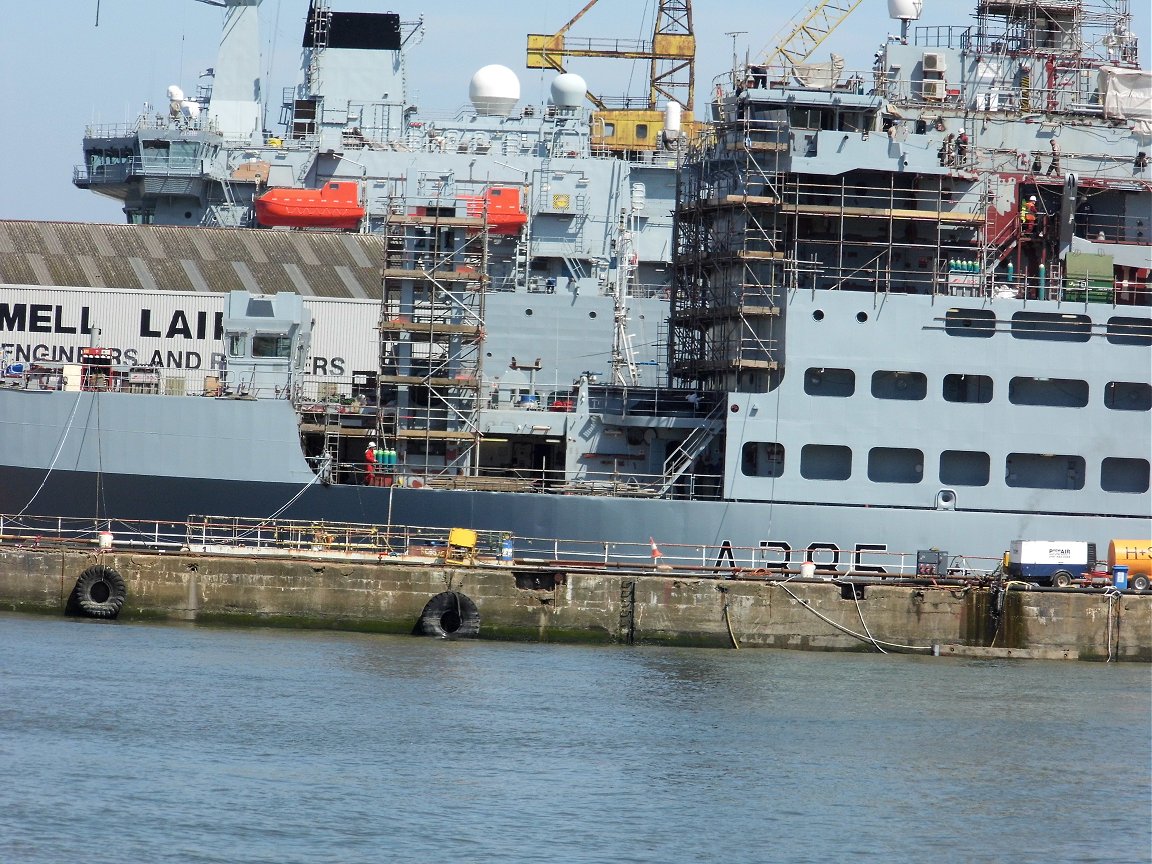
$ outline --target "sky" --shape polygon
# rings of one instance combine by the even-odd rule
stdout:
[[[118,202],[72,186],[73,168],[82,161],[82,138],[87,124],[127,124],[148,104],[164,107],[168,84],[179,83],[187,93],[194,93],[199,72],[214,65],[223,10],[194,0],[7,0],[0,29],[0,76],[7,99],[0,120],[0,219],[123,222]],[[556,33],[584,4],[584,0],[406,0],[329,0],[336,11],[397,11],[406,22],[424,16],[425,36],[408,56],[409,80],[422,107],[443,112],[466,104],[470,76],[484,64],[500,63],[518,72],[524,101],[544,102],[552,74],[524,68],[526,33]],[[733,49],[740,58],[761,56],[793,17],[810,4],[804,0],[693,0],[693,23],[697,41],[696,98],[702,107],[715,79],[732,66]],[[262,11],[267,93],[277,94],[294,83],[307,0],[263,0]],[[812,60],[819,63],[832,51],[845,56],[848,69],[870,69],[873,51],[900,25],[887,18],[886,0],[866,0],[818,49]],[[576,37],[650,38],[655,0],[600,0],[569,32]],[[646,92],[647,63],[573,59],[568,67],[588,79],[590,90],[607,95]],[[969,25],[975,0],[926,0],[921,25]],[[1152,39],[1148,3],[1132,2],[1143,67],[1148,68]]]

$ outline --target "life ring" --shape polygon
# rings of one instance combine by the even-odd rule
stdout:
[[[127,595],[127,587],[125,581],[117,571],[104,565],[94,565],[81,573],[77,580],[71,596],[76,609],[88,617],[110,619],[116,618],[121,610]]]
[[[480,614],[474,602],[462,592],[447,591],[436,595],[426,604],[420,618],[420,630],[425,635],[448,639],[476,637],[480,632]]]

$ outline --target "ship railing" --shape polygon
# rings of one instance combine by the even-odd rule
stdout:
[[[85,126],[84,137],[94,139],[120,138],[131,137],[142,131],[166,130],[173,131],[212,131],[214,127],[207,113],[202,113],[196,121],[186,118],[174,119],[163,113],[146,111],[142,113],[133,122],[113,124],[90,124]]]
[[[0,543],[41,548],[85,546],[106,549],[110,548],[171,550],[184,548],[186,542],[187,528],[183,522],[18,515],[0,515]]]
[[[352,523],[324,520],[267,519],[195,514],[183,522],[0,515],[0,544],[28,548],[86,548],[108,553],[127,550],[315,558],[373,561],[389,559],[435,562],[445,560],[451,528],[392,523]],[[571,567],[638,569],[732,579],[880,580],[898,578],[946,582],[988,579],[999,569],[1000,558],[948,555],[946,565],[929,574],[921,572],[917,552],[839,549],[834,543],[794,549],[782,542],[739,547],[726,542],[706,545],[678,543],[662,535],[640,537],[622,542],[518,536],[498,527],[478,530],[476,551],[478,564],[557,565]]]
[[[228,397],[247,396],[285,398],[288,394],[288,387],[263,393],[239,386],[229,386],[225,375],[219,369],[196,367],[186,368],[116,363],[110,366],[86,366],[67,348],[58,348],[47,356],[52,359],[30,359],[18,353],[0,361],[0,382],[4,386],[27,389],[107,392],[178,396]],[[201,362],[209,360],[191,352],[166,356],[167,361],[176,363]]]
[[[811,76],[805,84],[805,69],[783,64],[764,65],[754,64],[740,64],[712,79],[715,102],[728,102],[739,88],[752,91],[761,90],[805,89],[816,91],[829,91],[870,96],[873,68],[859,69],[845,67],[838,72],[834,80],[828,78],[828,74],[816,69],[826,63],[800,64],[805,67],[811,67]]]

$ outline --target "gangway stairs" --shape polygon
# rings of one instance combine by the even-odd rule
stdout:
[[[712,410],[705,418],[703,423],[692,431],[682,442],[670,452],[664,463],[661,484],[657,497],[667,497],[674,486],[692,466],[715,436],[725,428],[724,419],[726,412],[726,400],[719,400]]]

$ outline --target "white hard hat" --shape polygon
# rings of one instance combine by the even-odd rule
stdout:
[[[377,444],[373,441],[371,441],[368,443],[368,447],[373,447],[373,449],[376,445]]]
[[[1036,196],[1030,196],[1029,201],[1033,201],[1033,202],[1037,200]]]

